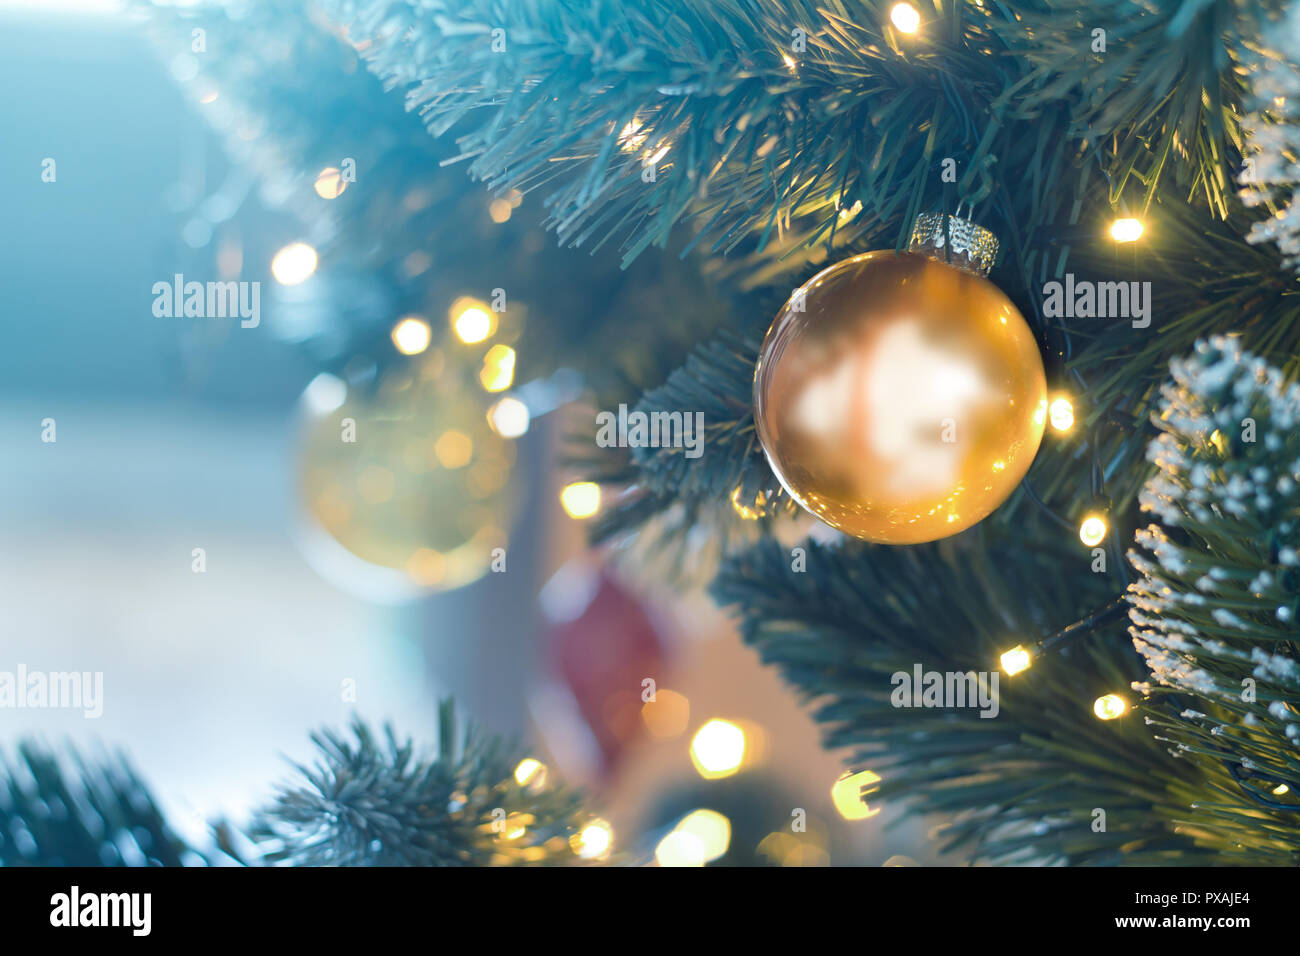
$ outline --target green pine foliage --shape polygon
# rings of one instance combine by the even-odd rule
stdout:
[[[409,740],[399,740],[388,727],[379,735],[361,722],[353,722],[352,738],[327,730],[311,736],[319,752],[314,765],[297,767],[300,779],[283,786],[275,801],[260,812],[248,832],[260,849],[260,860],[270,865],[321,866],[464,866],[567,865],[580,862],[571,844],[586,821],[578,793],[549,783],[542,772],[520,784],[513,775],[523,755],[499,739],[478,734],[471,726],[458,734],[450,700],[440,707],[437,752],[429,757],[418,756]]]
[[[880,791],[949,818],[944,844],[983,861],[1095,864],[1299,863],[1297,817],[1280,785],[1296,786],[1295,512],[1294,393],[1300,353],[1300,292],[1277,247],[1249,242],[1286,199],[1272,189],[1238,200],[1234,183],[1255,148],[1241,119],[1252,109],[1282,123],[1251,90],[1263,37],[1278,24],[1285,4],[1222,0],[914,0],[924,27],[912,38],[890,26],[891,0],[597,0],[323,0],[324,8],[378,80],[444,144],[427,164],[460,163],[492,191],[521,190],[562,245],[613,257],[631,274],[666,248],[729,307],[651,298],[639,321],[594,293],[575,309],[613,364],[625,351],[689,357],[656,380],[630,375],[597,393],[603,406],[706,413],[707,452],[697,460],[667,448],[596,456],[592,476],[626,488],[598,530],[636,555],[647,541],[722,560],[712,593],[736,612],[745,638],[813,704],[831,745],[885,776]],[[1078,423],[1070,436],[1048,436],[1023,489],[972,531],[936,544],[900,549],[777,539],[792,511],[758,448],[749,400],[761,334],[793,287],[823,267],[859,251],[902,247],[919,212],[961,207],[1003,239],[993,279],[1018,306],[1041,343],[1052,387],[1073,395]],[[287,855],[399,853],[389,836],[422,824],[403,784],[390,791],[361,783],[372,770],[341,738],[322,738],[324,761],[273,815]],[[992,670],[1000,652],[1079,621],[1085,634],[1041,656],[1030,672],[1003,679],[1000,716],[893,707],[888,677],[899,669]],[[1070,273],[1082,280],[1151,283],[1151,324],[1045,315],[1042,288]],[[1109,513],[1109,563],[1099,568],[1073,537],[1081,515],[1097,508]],[[1133,685],[1149,698],[1121,720],[1094,720],[1092,700]],[[1120,214],[1144,219],[1144,241],[1117,247],[1105,229]],[[347,826],[333,829],[320,798],[350,782]],[[405,780],[430,771],[391,746],[379,763]],[[452,836],[402,853],[476,852]],[[1126,592],[1134,603],[1133,637],[1112,612]],[[1240,439],[1242,407],[1257,421],[1258,442]],[[1141,508],[1153,508],[1161,524],[1143,530]],[[556,336],[555,356],[584,338]],[[1255,700],[1241,698],[1245,678],[1255,680]],[[1233,342],[1196,343],[1228,331]]]
[[[71,747],[61,753],[28,741],[18,746],[15,760],[0,754],[0,866],[112,866],[179,865],[201,859],[170,829],[149,790],[124,757],[86,756]]]
[[[518,382],[565,368],[577,369],[595,389],[612,397],[656,384],[684,359],[696,336],[719,325],[731,308],[697,273],[671,258],[648,259],[625,271],[613,249],[582,258],[552,247],[533,228],[540,211],[530,197],[502,224],[489,217],[490,195],[466,187],[462,171],[444,166],[458,154],[453,143],[432,141],[419,121],[369,73],[339,29],[298,0],[270,0],[234,5],[206,3],[180,7],[135,0],[164,61],[190,55],[193,29],[203,29],[207,51],[192,56],[197,74],[182,87],[218,134],[235,168],[256,175],[260,190],[226,188],[222,194],[251,195],[292,214],[321,257],[313,286],[285,291],[273,285],[268,331],[300,347],[316,367],[345,376],[360,386],[380,379],[355,370],[387,369],[404,359],[393,349],[388,333],[399,316],[423,315],[432,327],[435,348],[449,339],[448,304],[465,295],[489,304],[496,289],[504,293],[502,322],[519,357]],[[355,179],[333,200],[323,200],[313,187],[320,170],[340,167],[346,158],[355,163]],[[609,312],[593,317],[591,301],[603,302]]]
[[[580,832],[592,818],[579,792],[549,780],[544,767],[520,782],[514,774],[524,756],[518,747],[469,726],[458,729],[453,703],[447,699],[439,705],[436,751],[425,757],[387,726],[380,732],[355,719],[349,735],[323,729],[310,737],[318,750],[316,762],[296,767],[297,778],[281,786],[276,797],[241,828],[224,821],[213,825],[211,846],[192,848],[174,833],[151,793],[124,757],[87,759],[70,747],[59,753],[31,743],[20,744],[14,763],[0,758],[0,866],[92,866],[201,865],[228,859],[250,866],[510,866],[582,865]]]
[[[1142,576],[1130,587],[1134,642],[1149,667],[1147,720],[1175,756],[1195,765],[1205,778],[1204,791],[1185,820],[1214,834],[1227,856],[1240,855],[1252,862],[1295,863],[1300,848],[1300,658],[1295,617],[1300,610],[1300,434],[1300,388],[1257,357],[1244,353],[1236,339],[1219,338],[1200,344],[1192,355],[1173,364],[1173,382],[1163,388],[1160,434],[1148,453],[1158,469],[1142,493],[1142,507],[1158,520],[1138,533],[1132,563]]]

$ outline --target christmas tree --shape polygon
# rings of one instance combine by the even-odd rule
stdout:
[[[625,408],[613,442],[593,427],[574,439],[574,457],[604,492],[592,534],[626,562],[684,584],[706,578],[753,648],[804,697],[851,770],[879,774],[878,794],[947,818],[942,844],[983,862],[1159,865],[1300,863],[1300,557],[1300,365],[1300,5],[1222,0],[1060,2],[802,0],[325,0],[312,4],[205,5],[152,18],[162,36],[187,37],[192,26],[242,52],[205,62],[191,83],[219,87],[235,118],[256,118],[268,134],[243,157],[289,196],[324,195],[318,174],[356,152],[384,185],[359,212],[303,206],[334,293],[327,301],[279,303],[313,316],[303,342],[323,368],[345,374],[358,353],[408,361],[392,320],[449,295],[412,257],[457,235],[456,196],[408,202],[435,169],[458,164],[515,217],[532,216],[555,234],[549,248],[528,248],[522,233],[439,271],[536,305],[510,353],[531,379],[574,368],[595,409]],[[276,862],[356,862],[372,833],[321,831],[321,798],[350,773],[370,781],[365,805],[412,835],[404,862],[482,861],[472,835],[428,825],[407,783],[438,775],[358,728],[358,746],[323,736],[327,766],[282,799],[257,835],[286,841]],[[960,355],[877,331],[883,308],[940,308],[963,319]],[[998,387],[1015,411],[969,413],[974,400],[908,389],[937,379],[958,394]],[[626,424],[636,415],[679,430],[701,417],[703,442],[652,440]],[[987,707],[952,706],[944,678],[959,675]],[[850,371],[818,391],[791,364]],[[905,679],[934,673],[936,697],[899,695]],[[358,54],[371,76],[349,72]]]
[[[643,412],[704,413],[706,453],[634,446],[619,467],[598,463],[595,476],[622,489],[600,532],[640,557],[648,539],[704,560],[686,541],[702,526],[724,539],[712,593],[738,615],[747,641],[811,702],[832,746],[918,810],[952,814],[944,840],[990,862],[1153,863],[1297,862],[1297,636],[1295,387],[1300,297],[1295,274],[1300,8],[1235,2],[831,3],[407,3],[379,0],[326,5],[372,69],[439,136],[453,138],[470,174],[491,189],[539,192],[560,245],[618,248],[630,264],[686,238],[680,255],[736,295],[735,310],[663,383],[630,400]],[[924,214],[962,211],[1002,239],[992,279],[1027,320],[1047,371],[1050,425],[1025,479],[994,512],[961,535],[899,547],[785,528],[794,480],[776,481],[751,399],[763,330],[821,268],[867,250],[902,250]],[[987,672],[1004,665],[998,718],[949,709],[899,709],[890,676],[916,666],[945,673]],[[1127,284],[1134,294],[1126,313],[1052,300],[1089,283]],[[817,469],[785,459],[803,481]],[[944,260],[962,250],[950,231]],[[758,540],[731,531],[749,522]]]

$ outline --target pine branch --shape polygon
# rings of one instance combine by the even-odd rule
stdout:
[[[151,793],[124,757],[87,759],[70,746],[60,755],[32,742],[19,744],[15,763],[0,756],[0,866],[181,866],[189,855],[194,861],[202,859],[169,828]]]
[[[1035,565],[1066,558],[1063,545],[1027,564],[1019,548],[986,548],[970,540],[902,549],[805,544],[806,571],[793,570],[790,550],[770,541],[731,561],[713,587],[718,601],[736,608],[745,640],[811,702],[829,748],[847,748],[850,767],[872,769],[884,777],[877,799],[898,797],[916,812],[954,814],[943,834],[944,849],[965,848],[973,858],[1005,863],[1152,864],[1205,862],[1210,858],[1169,822],[1184,811],[1195,780],[1190,768],[1170,759],[1137,720],[1101,722],[1091,717],[1092,701],[1142,675],[1140,660],[1116,641],[1116,627],[1040,661],[1027,673],[1000,681],[1000,708],[996,719],[981,718],[976,710],[900,709],[891,703],[891,675],[921,664],[925,670],[963,672],[995,669],[1000,652],[1039,633],[1056,629],[1105,599],[1107,583],[1034,573]],[[1094,809],[1106,812],[1106,831],[1093,831]]]
[[[419,758],[409,740],[399,740],[387,726],[380,736],[359,720],[351,724],[352,738],[327,730],[311,735],[320,755],[312,766],[297,766],[300,780],[284,786],[274,802],[258,813],[248,832],[259,848],[259,861],[271,865],[316,866],[442,866],[557,865],[581,863],[572,846],[585,821],[578,793],[540,780],[516,781],[514,773],[523,755],[496,738],[482,736],[471,726],[458,733],[451,701],[440,706],[437,754]]]
[[[919,207],[941,205],[940,158],[958,159],[962,175],[956,195],[975,203],[991,195],[993,164],[1019,171],[1086,143],[1111,181],[1112,202],[1122,198],[1129,178],[1142,181],[1148,206],[1162,177],[1171,173],[1188,194],[1201,191],[1217,214],[1226,217],[1225,188],[1241,140],[1234,120],[1238,89],[1230,58],[1253,26],[1247,5],[1225,0],[1158,5],[1113,0],[1097,11],[1098,22],[1114,35],[1106,55],[1089,53],[1090,35],[1075,10],[1034,4],[944,5],[944,13],[923,4],[924,34],[906,42],[888,25],[888,4],[760,0],[655,5],[604,3],[574,7],[560,2],[334,0],[331,9],[386,83],[402,89],[436,135],[468,123],[458,142],[472,174],[495,188],[547,188],[550,224],[565,243],[583,244],[619,237],[628,262],[650,245],[665,245],[675,222],[693,221],[695,240],[714,252],[731,251],[747,240],[760,248],[796,228],[805,244],[833,243],[841,212],[861,203],[862,213],[848,231],[874,238],[887,231],[901,244]],[[1058,102],[1075,115],[1069,136],[1041,141],[1045,117]],[[1044,208],[1022,225],[1031,230],[1051,220]],[[657,174],[649,184],[641,174],[651,159]]]
[[[1244,351],[1235,339],[1217,338],[1199,345],[1192,357],[1173,363],[1173,383],[1163,387],[1158,436],[1148,454],[1159,470],[1144,489],[1141,507],[1159,520],[1138,534],[1131,560],[1142,576],[1130,589],[1133,643],[1145,658],[1155,680],[1148,718],[1159,734],[1221,790],[1209,828],[1258,852],[1262,828],[1275,852],[1300,855],[1300,730],[1300,493],[1295,473],[1300,466],[1300,386],[1284,383],[1283,373]]]
[[[613,249],[585,257],[544,242],[528,199],[502,224],[488,216],[489,197],[469,185],[459,170],[441,168],[456,147],[430,139],[421,123],[361,65],[357,54],[311,4],[306,12],[297,0],[266,0],[242,9],[237,20],[223,3],[209,2],[179,9],[133,0],[147,16],[156,43],[167,60],[190,50],[192,29],[203,28],[208,51],[193,56],[198,73],[183,86],[220,134],[231,158],[260,184],[256,195],[294,214],[321,257],[313,282],[288,290],[272,285],[268,326],[278,335],[300,346],[318,368],[341,374],[372,363],[380,369],[411,361],[394,350],[389,333],[400,316],[419,315],[429,320],[436,345],[464,348],[450,333],[449,306],[464,294],[489,303],[496,288],[505,291],[504,331],[519,355],[517,381],[544,376],[561,367],[577,368],[604,403],[625,399],[658,382],[683,360],[691,345],[725,319],[731,307],[695,269],[671,258],[649,258],[624,271]],[[333,200],[316,194],[315,178],[326,167],[338,168],[346,157],[356,162],[356,180]]]

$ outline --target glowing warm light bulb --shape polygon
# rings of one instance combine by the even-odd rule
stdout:
[[[525,758],[517,765],[514,774],[517,783],[522,786],[527,786],[533,783],[539,783],[544,778],[546,771],[545,765],[533,758]]]
[[[705,863],[718,859],[726,853],[729,847],[731,832],[730,820],[722,814],[710,809],[696,809],[686,816],[675,826],[675,831],[687,833],[697,838],[700,844],[702,858]]]
[[[870,818],[880,812],[880,808],[872,809],[862,797],[863,790],[879,783],[883,778],[871,771],[862,771],[857,773],[846,772],[832,786],[831,793],[833,804],[842,817],[847,820],[857,820]]]
[[[891,9],[890,18],[896,28],[903,33],[914,34],[919,30],[920,22],[920,16],[917,10],[909,3],[898,3]]]
[[[1032,660],[1030,652],[1022,645],[1018,645],[1000,655],[1001,668],[1009,677],[1026,670],[1031,666]]]
[[[700,838],[693,834],[682,830],[674,830],[665,836],[656,847],[655,854],[656,860],[661,867],[702,867],[705,862],[705,848]]]
[[[488,413],[489,424],[498,435],[504,438],[518,438],[527,432],[530,424],[530,413],[526,404],[520,400],[511,396],[505,396],[492,405]]]
[[[583,519],[591,517],[599,511],[601,500],[601,492],[598,484],[586,481],[570,483],[561,490],[560,499],[562,506],[569,517],[576,519]]]
[[[1066,432],[1071,429],[1075,421],[1072,403],[1066,397],[1059,397],[1050,403],[1048,416],[1051,425],[1057,432]]]
[[[407,317],[400,320],[393,328],[391,332],[391,338],[398,351],[405,355],[416,355],[426,350],[431,342],[431,329],[428,323],[417,317]]]
[[[1094,703],[1094,713],[1099,719],[1106,720],[1114,719],[1123,715],[1127,709],[1127,702],[1117,694],[1108,694],[1096,699]]]
[[[618,141],[621,149],[626,152],[636,152],[648,137],[648,132],[643,128],[643,124],[640,118],[634,116],[623,128],[619,134]]]
[[[690,755],[697,772],[706,779],[716,779],[732,775],[741,767],[745,751],[745,735],[740,727],[729,721],[715,718],[708,721],[697,731],[690,745]]]
[[[1111,236],[1117,243],[1133,242],[1140,238],[1144,231],[1144,224],[1136,218],[1118,218],[1112,223],[1110,231]]]
[[[289,286],[298,285],[305,281],[315,272],[318,262],[317,251],[311,246],[302,242],[294,242],[280,249],[274,256],[271,263],[271,270],[274,278],[283,285]]]
[[[461,297],[454,302],[449,313],[452,329],[460,340],[466,344],[476,344],[489,338],[495,332],[495,318],[480,301],[466,297]]]
[[[595,819],[589,823],[577,834],[570,838],[570,845],[576,855],[583,859],[598,859],[607,856],[612,846],[613,838],[612,826],[604,819]]]
[[[1107,533],[1107,524],[1101,516],[1093,514],[1086,516],[1080,526],[1079,535],[1081,542],[1089,547],[1095,547],[1103,541]]]
[[[492,392],[504,391],[511,386],[516,362],[516,352],[508,346],[498,344],[493,346],[485,356],[480,374],[480,381],[485,390]]]
[[[1287,784],[1284,783],[1279,785],[1272,790],[1273,795],[1283,795],[1290,791]]]

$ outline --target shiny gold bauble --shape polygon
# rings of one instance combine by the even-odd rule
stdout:
[[[1043,436],[1047,404],[1045,375],[1037,344],[1025,321],[1007,297],[987,279],[920,254],[882,251],[855,256],[821,272],[794,294],[767,333],[756,369],[754,395],[757,432],[772,468],[785,489],[802,506],[833,527],[870,542],[898,544],[926,542],[955,534],[982,520],[1009,496],[1030,466]]]
[[[417,366],[390,375],[372,394],[357,393],[336,379],[317,380],[303,397],[306,425],[300,461],[300,492],[311,522],[366,567],[333,559],[338,571],[329,576],[379,581],[376,589],[391,593],[403,581],[414,592],[444,590],[468,584],[489,570],[495,548],[504,548],[510,508],[509,480],[514,458],[513,444],[493,432],[470,376],[445,367],[441,355],[435,352]],[[309,555],[318,566],[331,560],[328,554]],[[388,569],[389,577],[378,579],[373,569]]]

